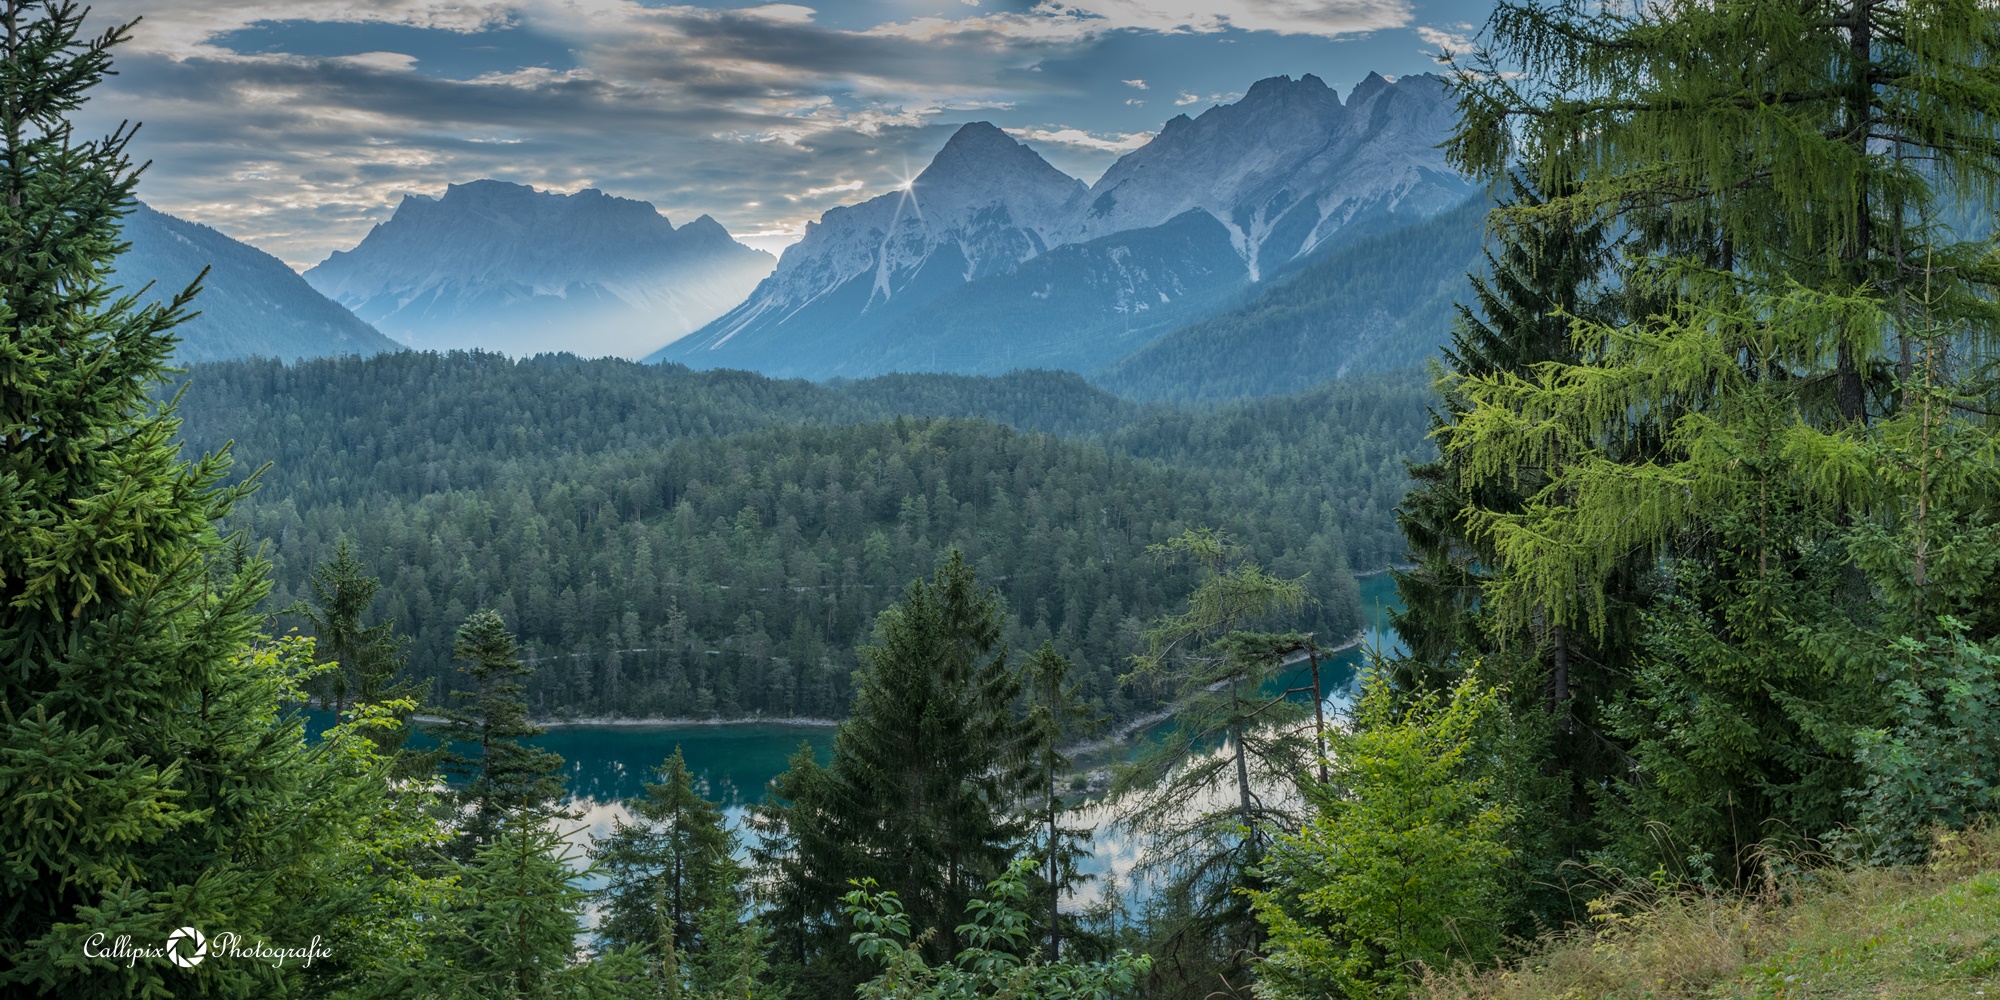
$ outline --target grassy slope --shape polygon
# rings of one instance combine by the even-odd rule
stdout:
[[[1642,908],[1636,913],[1609,919],[1596,934],[1553,941],[1514,967],[1478,974],[1435,977],[1415,994],[1428,1000],[1509,1000],[1533,998],[1823,998],[1943,998],[2000,997],[2000,829],[1990,829],[1938,853],[1943,860],[1928,869],[1866,869],[1818,874],[1797,886],[1785,904],[1731,897],[1682,897]]]

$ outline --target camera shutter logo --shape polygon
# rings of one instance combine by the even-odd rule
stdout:
[[[191,926],[186,926],[173,931],[169,936],[166,943],[167,955],[172,962],[181,968],[191,968],[201,963],[206,956],[206,939],[199,930]],[[192,952],[184,955],[181,947],[184,941],[192,946]]]

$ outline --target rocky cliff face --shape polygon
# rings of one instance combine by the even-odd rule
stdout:
[[[1169,121],[1150,143],[1122,157],[1088,190],[988,123],[963,126],[910,189],[826,213],[745,302],[701,331],[650,356],[702,367],[741,367],[784,375],[820,377],[898,370],[993,371],[1023,364],[1091,371],[1164,331],[1240,301],[1264,282],[1355,238],[1409,224],[1463,202],[1472,187],[1450,171],[1439,148],[1456,116],[1439,78],[1421,75],[1392,82],[1371,73],[1344,102],[1316,76],[1260,80],[1239,102]]]
[[[707,323],[737,303],[772,269],[771,255],[743,246],[707,215],[677,229],[649,204],[588,190],[569,196],[518,185],[488,180],[450,186],[441,198],[409,196],[352,251],[337,252],[304,275],[313,286],[410,346],[427,349],[480,348],[521,355],[552,351],[635,357]]]
[[[1053,235],[1071,216],[1086,194],[1086,188],[989,123],[962,126],[907,189],[826,212],[797,245],[787,248],[775,271],[745,302],[694,336],[656,356],[752,367],[767,350],[781,356],[803,346],[820,355],[835,349],[848,333],[877,328],[966,283],[1005,272],[1051,248]],[[809,346],[791,344],[800,335],[811,339]]]
[[[1253,281],[1324,249],[1348,226],[1386,216],[1428,217],[1462,201],[1472,189],[1450,170],[1439,147],[1455,121],[1455,110],[1437,76],[1408,76],[1394,83],[1372,73],[1353,90],[1345,104],[1316,76],[1270,78],[1256,83],[1239,102],[1170,120],[1150,143],[1121,158],[1092,186],[1088,206],[1061,234],[1066,243],[1159,224],[1192,209],[1205,210],[1225,226]]]

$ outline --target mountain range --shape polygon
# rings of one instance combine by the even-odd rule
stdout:
[[[149,295],[161,298],[213,263],[199,318],[184,328],[183,361],[261,354],[290,358],[410,347],[631,357],[817,379],[909,372],[996,374],[1027,368],[1072,370],[1132,398],[1217,399],[1281,392],[1347,373],[1412,364],[1436,350],[1481,256],[1487,195],[1451,171],[1440,148],[1456,117],[1442,81],[1430,75],[1390,80],[1371,73],[1343,100],[1315,76],[1259,80],[1239,101],[1173,120],[1087,186],[989,122],[960,126],[917,178],[894,192],[825,212],[780,259],[742,245],[708,215],[677,228],[649,204],[589,190],[567,195],[489,179],[452,185],[439,197],[409,196],[353,249],[336,252],[301,278],[276,259],[215,232],[141,207],[126,224],[133,251],[119,263],[130,284],[160,279]]]
[[[814,378],[928,370],[988,374],[1029,366],[1096,372],[1182,326],[1244,303],[1312,260],[1359,239],[1419,223],[1467,200],[1475,189],[1449,168],[1439,147],[1456,118],[1442,80],[1428,74],[1391,81],[1370,73],[1344,102],[1316,76],[1259,80],[1239,102],[1172,119],[1145,145],[1123,156],[1088,188],[987,122],[964,125],[908,188],[824,214],[740,306],[648,357],[703,367],[732,367]]]
[[[518,355],[561,350],[585,356],[639,356],[706,323],[741,301],[775,265],[770,254],[738,244],[718,222],[706,215],[678,228],[646,202],[614,197],[592,188],[568,195],[492,180],[450,185],[440,198],[410,194],[351,251],[338,251],[305,273],[307,283],[413,348],[439,350],[479,348]]]
[[[147,303],[164,301],[185,288],[205,267],[210,269],[193,307],[199,314],[175,330],[181,341],[175,352],[176,361],[186,363],[254,356],[275,357],[287,360],[334,355],[372,354],[399,346],[340,305],[319,294],[283,261],[208,227],[161,213],[142,203],[124,218],[122,234],[131,247],[118,258],[110,281]]]

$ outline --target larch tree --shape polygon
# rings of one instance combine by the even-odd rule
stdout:
[[[1887,447],[1924,399],[1936,408],[1925,426],[1992,440],[1995,262],[1940,221],[1954,204],[1990,207],[1999,175],[2000,13],[1977,1],[1821,0],[1784,4],[1741,1],[1607,4],[1501,3],[1459,77],[1463,123],[1447,148],[1460,166],[1488,175],[1517,164],[1542,190],[1571,189],[1510,214],[1614,218],[1631,235],[1618,277],[1630,304],[1615,318],[1578,317],[1571,329],[1579,356],[1520,373],[1465,374],[1449,385],[1469,406],[1438,438],[1467,491],[1506,481],[1525,466],[1547,474],[1518,510],[1474,510],[1466,526],[1504,570],[1483,593],[1497,619],[1607,633],[1615,579],[1634,562],[1656,569],[1666,593],[1648,610],[1631,694],[1613,707],[1606,727],[1633,757],[1634,777],[1618,786],[1633,851],[1646,850],[1645,824],[1663,821],[1681,838],[1744,864],[1759,840],[1778,829],[1816,837],[1854,818],[1848,794],[1860,779],[1856,736],[1886,721],[1878,665],[1897,638],[1936,635],[1939,614],[1962,609],[1974,638],[1991,635],[1993,612],[1956,595],[1993,591],[2000,564],[1968,559],[1957,587],[1914,584],[1909,602],[1875,600],[1896,577],[1929,580],[1921,545],[1886,562],[1858,559],[1870,532],[1903,536],[1931,515],[1898,478],[1915,453]],[[1964,497],[1992,494],[1991,448],[1963,455]],[[1984,530],[1974,505],[1960,517],[1970,540]]]
[[[1052,963],[1060,958],[1063,932],[1061,897],[1089,877],[1078,871],[1078,863],[1089,856],[1090,831],[1065,825],[1064,817],[1070,806],[1066,786],[1075,765],[1065,749],[1089,733],[1097,722],[1068,679],[1073,665],[1046,640],[1028,660],[1022,681],[1029,711],[1020,732],[1022,746],[1018,755],[1019,779],[1040,858],[1038,891],[1046,896],[1047,956]]]
[[[1190,530],[1153,548],[1157,558],[1193,564],[1202,575],[1183,611],[1162,617],[1147,634],[1127,681],[1164,688],[1175,716],[1115,770],[1110,799],[1122,808],[1120,823],[1152,842],[1144,868],[1157,888],[1151,906],[1164,952],[1154,967],[1154,989],[1193,989],[1206,996],[1216,976],[1241,972],[1243,957],[1255,947],[1258,928],[1239,890],[1254,884],[1254,872],[1275,835],[1297,829],[1303,818],[1297,787],[1310,780],[1320,749],[1299,689],[1272,690],[1284,662],[1317,651],[1312,635],[1255,631],[1302,610],[1307,599],[1302,580],[1277,578],[1246,558],[1228,537],[1211,529]]]

